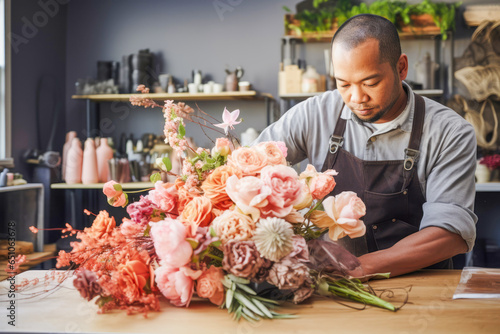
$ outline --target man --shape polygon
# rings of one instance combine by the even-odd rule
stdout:
[[[439,268],[449,267],[451,257],[471,250],[474,244],[476,216],[473,212],[475,185],[476,138],[472,126],[452,110],[432,100],[415,95],[404,81],[408,71],[408,58],[402,53],[397,30],[390,21],[376,15],[358,15],[349,20],[339,28],[332,41],[332,60],[338,89],[309,99],[291,108],[281,119],[264,130],[256,141],[283,140],[289,150],[287,160],[295,164],[306,158],[319,170],[334,169],[339,173],[336,179],[337,184],[332,195],[347,190],[355,191],[367,205],[367,213],[363,221],[367,227],[366,239],[369,253],[359,257],[364,274],[388,272],[395,276],[433,265]]]

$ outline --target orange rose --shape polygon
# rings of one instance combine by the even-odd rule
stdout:
[[[128,297],[131,301],[136,300],[138,296],[144,293],[144,287],[146,283],[150,277],[150,268],[140,260],[131,260],[120,266],[119,271],[124,284],[123,288],[124,295]]]
[[[196,231],[199,226],[203,227],[208,226],[214,217],[212,213],[212,205],[211,200],[203,196],[198,197],[194,197],[184,208],[180,217],[180,219],[184,225],[188,228],[191,235],[195,235]]]
[[[231,154],[228,158],[228,165],[232,167],[237,170],[241,170],[243,176],[255,176],[259,174],[262,169],[267,165],[267,155],[253,148],[244,147],[240,147]]]
[[[109,217],[109,215],[107,211],[103,210],[98,214],[93,223],[91,228],[94,233],[96,233],[96,238],[100,238],[106,234],[111,234],[112,230],[116,227],[116,223],[114,217]]]
[[[236,169],[232,167],[225,165],[226,166],[221,166],[212,171],[212,172],[201,185],[201,188],[204,192],[204,196],[210,199],[215,208],[222,210],[226,210],[230,208],[233,204],[232,200],[229,197],[226,192],[226,181],[230,176],[235,175],[239,178],[241,178],[241,173]]]
[[[223,303],[224,297],[224,288],[222,284],[222,280],[224,276],[222,269],[214,266],[212,266],[202,273],[196,284],[196,288],[198,296],[202,298],[207,298],[214,304],[219,306]]]

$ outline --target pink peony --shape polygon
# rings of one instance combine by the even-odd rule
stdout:
[[[329,226],[329,235],[332,240],[337,240],[347,235],[353,238],[359,237],[365,235],[366,229],[364,223],[359,219],[366,214],[366,206],[358,196],[353,192],[349,191],[345,191],[334,197],[332,196],[326,198],[323,202],[326,214],[334,221],[333,225]]]
[[[160,259],[162,264],[178,268],[187,264],[191,259],[193,251],[192,246],[186,240],[188,232],[186,227],[179,221],[174,219],[166,218],[165,220],[154,223],[151,224],[150,234],[153,240],[156,253]]]
[[[150,191],[148,197],[151,202],[162,211],[176,214],[177,212],[178,192],[175,186],[171,184],[158,181],[155,184],[155,189]]]
[[[128,200],[127,196],[123,191],[121,185],[116,182],[112,180],[104,184],[103,188],[103,192],[107,197],[108,203],[113,206],[116,207],[120,206],[124,207],[127,204]]]
[[[295,170],[290,167],[282,165],[278,165],[274,166],[268,166],[262,169],[261,174],[261,180],[271,189],[272,193],[267,197],[268,203],[266,206],[261,208],[262,217],[285,217],[291,212],[295,203],[300,199],[302,187],[302,183],[298,180],[298,176]]]
[[[263,181],[257,177],[251,176],[244,177],[240,179],[236,176],[231,176],[226,183],[226,193],[240,210],[244,213],[252,216],[253,221],[257,221],[260,216],[260,212],[259,208],[268,205],[267,197],[273,193],[269,186],[265,185]]]
[[[187,267],[175,268],[168,266],[160,266],[155,271],[155,280],[158,288],[163,295],[174,305],[180,307],[184,306],[188,307],[194,291],[194,280],[198,278],[202,271],[196,272]]]
[[[120,226],[120,231],[124,236],[129,237],[135,237],[139,235],[143,236],[146,226],[144,225],[138,224],[135,222],[129,219],[125,218],[124,217],[122,223]]]
[[[285,148],[285,154],[283,153],[282,148],[278,147],[277,142],[263,142],[253,147],[257,150],[263,153],[267,156],[267,165],[287,165],[286,158],[286,145]]]

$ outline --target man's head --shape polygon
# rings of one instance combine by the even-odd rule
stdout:
[[[356,117],[363,121],[380,123],[392,120],[403,110],[406,103],[406,95],[402,87],[401,81],[405,79],[408,71],[408,61],[406,55],[402,54],[398,33],[394,25],[383,17],[366,14],[353,17],[345,22],[336,33],[332,41],[332,58],[337,87],[345,102],[353,112]]]

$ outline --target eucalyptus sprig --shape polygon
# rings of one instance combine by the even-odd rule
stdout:
[[[281,314],[273,311],[274,308],[280,304],[276,301],[258,296],[256,292],[249,286],[250,280],[238,277],[230,274],[224,276],[222,282],[226,290],[226,297],[224,302],[221,306],[221,308],[226,308],[230,314],[232,314],[234,320],[239,321],[242,317],[249,322],[255,322],[264,319],[281,319],[296,318],[296,316],[291,314]]]

